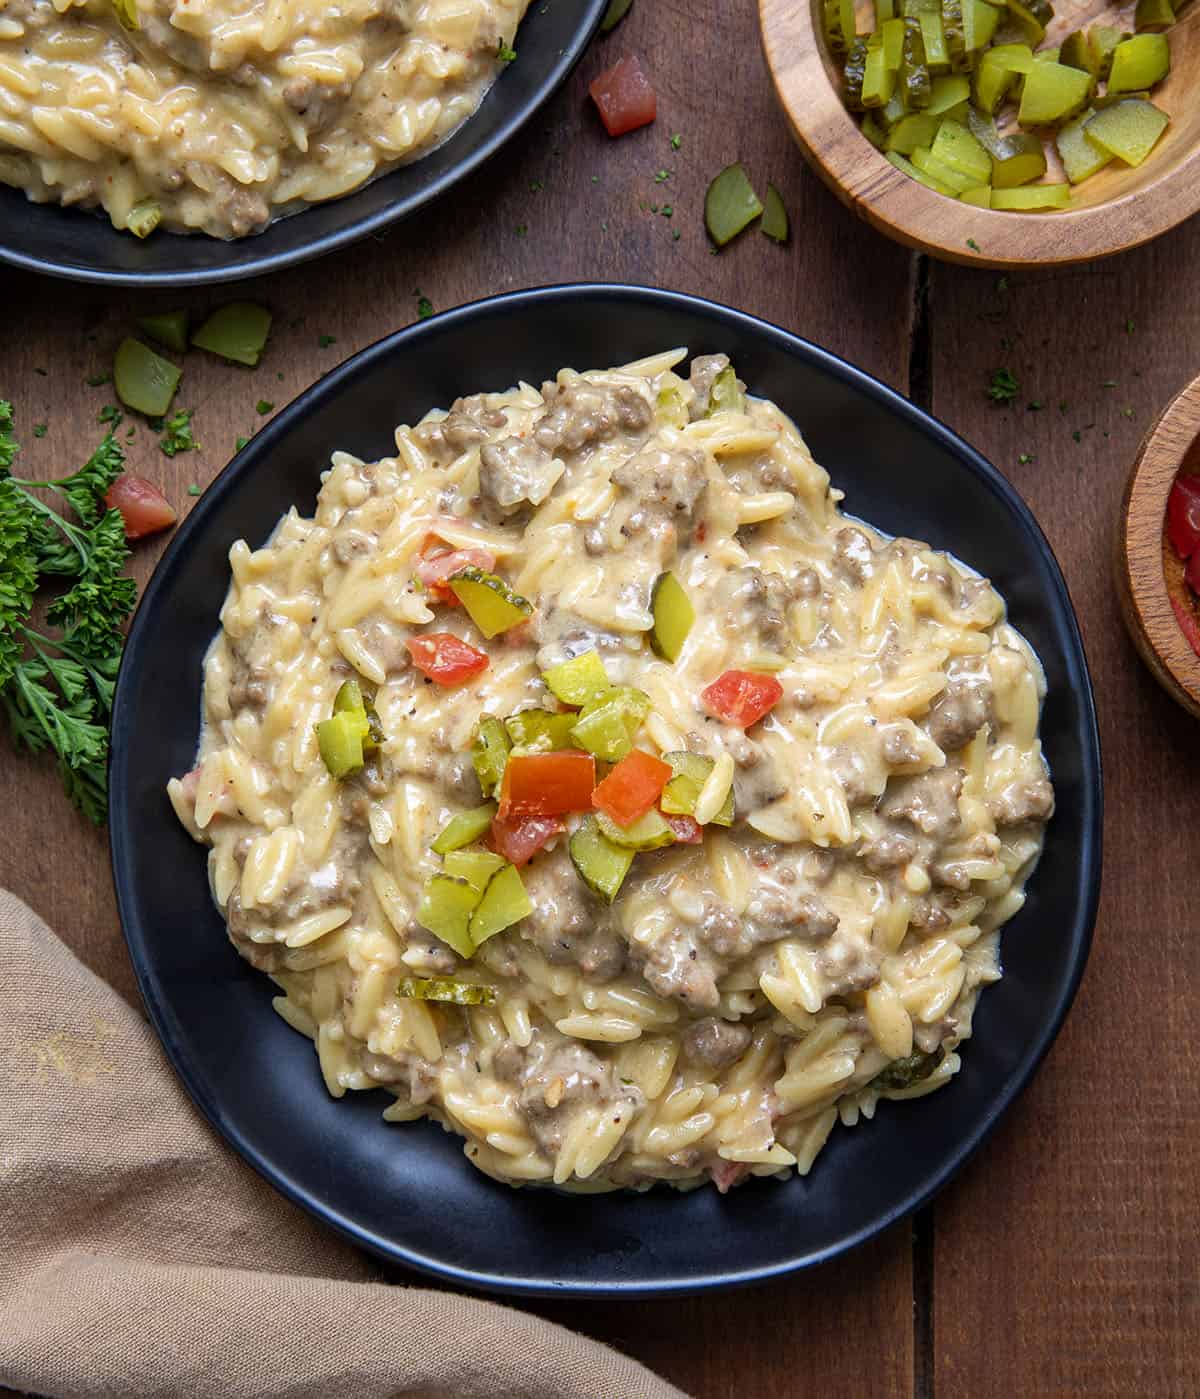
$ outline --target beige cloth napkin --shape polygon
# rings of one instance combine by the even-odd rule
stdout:
[[[427,1399],[685,1399],[681,1392],[618,1352],[532,1316],[472,1297],[370,1281],[377,1273],[365,1258],[280,1196],[219,1141],[180,1089],[148,1024],[82,964],[22,902],[0,890],[0,1384],[51,1396],[178,1396],[182,1399],[409,1397]]]

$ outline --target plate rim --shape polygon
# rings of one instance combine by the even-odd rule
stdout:
[[[146,1010],[169,1060],[195,1105],[238,1155],[289,1200],[369,1254],[451,1284],[513,1297],[570,1297],[618,1300],[687,1295],[755,1284],[807,1270],[854,1249],[914,1213],[945,1188],[988,1139],[1024,1090],[1054,1043],[1077,994],[1089,959],[1099,905],[1103,859],[1103,764],[1093,689],[1078,619],[1058,560],[1030,508],[997,468],[942,421],[845,359],[774,323],[700,296],[627,283],[590,281],[516,290],[463,304],[382,337],[317,379],[224,466],[172,539],[143,590],[131,622],[116,685],[109,767],[111,809],[122,810],[123,700],[134,682],[132,664],[141,643],[141,627],[160,593],[167,592],[176,563],[204,527],[204,518],[256,462],[266,461],[278,441],[314,409],[363,372],[448,324],[563,302],[634,301],[667,310],[682,309],[731,323],[835,375],[933,436],[1019,517],[1042,555],[1070,643],[1064,666],[1080,710],[1081,858],[1075,877],[1082,892],[1070,930],[1070,971],[1057,990],[1051,1009],[975,1128],[926,1175],[924,1183],[858,1229],[829,1244],[770,1264],[646,1282],[609,1281],[590,1283],[498,1274],[434,1257],[356,1223],[292,1179],[227,1119],[175,1037],[171,1007],[151,970],[140,928],[120,820],[110,820],[108,845],[121,928]]]
[[[271,274],[329,255],[409,219],[437,201],[486,163],[517,137],[564,84],[598,32],[607,0],[574,0],[581,8],[580,22],[572,38],[559,51],[525,106],[521,107],[476,150],[450,168],[418,195],[392,200],[382,208],[342,228],[288,250],[252,257],[232,267],[217,266],[199,269],[122,270],[83,266],[10,248],[0,227],[0,265],[73,282],[106,287],[169,288],[216,286]],[[198,233],[169,236],[252,247],[255,239],[223,240]],[[453,142],[471,124],[478,108],[427,156]],[[311,204],[271,224],[299,219],[321,204]],[[381,182],[409,167],[403,163],[377,177]],[[60,205],[58,213],[78,217],[89,213]],[[481,100],[481,105],[496,89],[504,76],[501,72]],[[377,180],[371,180],[340,198],[352,198]],[[12,192],[19,197],[23,191],[11,186]],[[529,10],[541,1],[530,0]]]

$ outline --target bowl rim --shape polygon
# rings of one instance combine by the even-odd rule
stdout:
[[[1167,586],[1162,552],[1166,509],[1171,488],[1189,452],[1200,442],[1200,374],[1176,394],[1147,433],[1138,452],[1126,486],[1120,522],[1119,581],[1131,607],[1125,614],[1135,641],[1154,674],[1167,691],[1191,713],[1200,718],[1200,656],[1194,652],[1177,621]]]
[[[83,266],[10,248],[0,227],[0,265],[75,282],[109,287],[176,288],[220,285],[274,273],[335,252],[417,214],[497,155],[535,117],[566,80],[587,49],[599,27],[608,0],[574,0],[580,9],[579,22],[569,42],[563,45],[525,103],[516,109],[479,147],[449,167],[426,188],[391,201],[383,207],[340,228],[292,248],[248,258],[232,267],[216,266],[194,270],[183,268],[137,271]],[[334,205],[421,163],[423,157],[391,169],[326,205]],[[221,241],[203,233],[167,234],[170,238],[204,240],[233,247],[253,246],[254,238]],[[479,107],[442,142],[424,155],[430,156],[454,142],[478,115]],[[311,203],[267,227],[301,218],[322,205]],[[80,218],[89,212],[62,206],[56,211],[66,217]],[[493,95],[505,75],[502,71],[484,94],[480,105]],[[530,10],[540,1],[531,0]]]
[[[807,162],[844,204],[882,234],[940,259],[974,267],[1015,270],[1037,266],[1070,265],[1115,255],[1153,240],[1200,211],[1200,141],[1183,154],[1175,166],[1144,186],[1096,205],[1042,214],[976,208],[928,189],[895,168],[866,139],[834,88],[824,61],[824,40],[813,17],[816,0],[757,0],[764,55],[778,99]]]
[[[1093,692],[1077,618],[1057,559],[1028,506],[1000,472],[945,424],[863,370],[778,325],[696,295],[624,283],[587,282],[516,290],[462,305],[382,337],[321,377],[282,411],[223,468],[170,542],[147,584],[132,619],[117,681],[109,769],[111,810],[127,810],[124,755],[138,737],[123,722],[126,695],[134,688],[144,622],[170,587],[175,565],[204,527],[209,510],[236,488],[242,474],[267,461],[279,441],[300,425],[311,410],[337,394],[361,372],[401,352],[419,350],[421,339],[447,324],[527,313],[545,305],[632,301],[664,309],[685,309],[736,325],[778,349],[798,355],[910,421],[945,446],[976,479],[1016,514],[1043,558],[1067,637],[1066,682],[1079,703],[1081,850],[1078,901],[1070,928],[1068,974],[1062,978],[1050,1010],[978,1123],[924,1178],[924,1183],[863,1226],[830,1244],[771,1264],[644,1283],[615,1281],[590,1284],[495,1274],[430,1256],[360,1225],[292,1179],[225,1117],[174,1034],[171,1009],[153,974],[137,904],[123,819],[109,820],[109,845],[119,916],[138,984],[150,1019],[177,1074],[201,1112],[241,1157],[287,1198],[367,1252],[455,1285],[512,1296],[624,1299],[693,1294],[757,1283],[811,1268],[859,1246],[921,1208],[956,1176],[997,1127],[1051,1048],[1079,989],[1091,948],[1100,895],[1104,795],[1100,743]]]

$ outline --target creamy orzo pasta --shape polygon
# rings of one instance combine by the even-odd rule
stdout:
[[[314,1041],[329,1093],[385,1086],[392,1122],[430,1116],[464,1137],[470,1161],[498,1179],[591,1188],[713,1181],[722,1191],[746,1176],[808,1171],[834,1125],[872,1116],[879,1098],[923,1095],[952,1078],[980,988],[999,978],[998,930],[1019,908],[1054,800],[1038,738],[1043,672],[989,583],[945,554],[851,520],[794,425],[774,403],[749,397],[725,357],[675,354],[464,399],[396,432],[395,454],[372,464],[336,453],[312,519],[291,510],[265,547],[232,546],[233,580],[204,672],[204,728],[196,768],[169,788],[179,819],[209,850],[211,884],[237,950],[279,984],[278,1013]]]
[[[22,188],[34,201],[104,207],[114,226],[144,234],[160,223],[230,239],[261,231],[274,217],[348,193],[384,170],[427,153],[473,113],[508,55],[528,0],[344,0],[328,6],[310,0],[0,0],[0,181]]]

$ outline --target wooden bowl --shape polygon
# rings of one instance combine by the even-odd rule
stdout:
[[[1151,97],[1172,119],[1156,148],[1138,169],[1114,163],[1074,189],[1071,208],[1060,212],[1019,213],[979,209],[934,192],[894,168],[863,136],[853,115],[843,106],[839,70],[828,51],[820,24],[821,0],[759,0],[765,53],[778,94],[798,142],[811,165],[843,202],[885,235],[949,261],[1003,268],[1075,263],[1112,255],[1150,240],[1200,210],[1200,8],[1194,2],[1169,32],[1173,72]],[[1051,46],[1082,24],[1105,23],[1133,31],[1133,4],[1108,5],[1092,0],[1059,0],[1045,43]],[[1063,179],[1051,141],[1048,153],[1051,179]],[[859,30],[866,30],[870,6],[859,0]]]
[[[1117,541],[1117,578],[1124,619],[1139,652],[1161,685],[1189,712],[1200,719],[1200,658],[1184,636],[1171,604],[1172,593],[1184,590],[1181,567],[1164,566],[1168,547],[1164,538],[1165,512],[1169,491],[1182,466],[1200,472],[1200,375],[1168,407],[1146,438],[1126,488]]]

